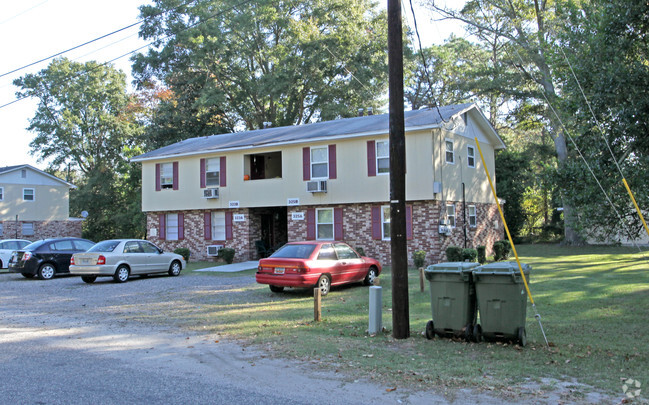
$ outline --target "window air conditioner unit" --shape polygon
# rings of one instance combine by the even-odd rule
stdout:
[[[326,193],[327,191],[327,181],[325,180],[321,180],[317,181],[308,181],[307,184],[307,191],[312,193],[321,192]]]
[[[224,247],[223,245],[210,245],[208,246],[207,247],[207,255],[210,256],[218,256],[218,251]]]
[[[447,235],[451,233],[450,227],[449,226],[440,224],[439,227],[439,233]]]
[[[203,198],[210,199],[218,199],[219,197],[219,189],[217,188],[210,188],[203,190]]]

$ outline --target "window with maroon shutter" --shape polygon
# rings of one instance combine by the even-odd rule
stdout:
[[[368,176],[376,176],[376,156],[375,141],[371,140],[373,141],[367,141],[367,158]]]
[[[342,240],[344,239],[343,230],[343,209],[341,208],[334,208],[334,239],[338,240]]]
[[[307,232],[306,239],[309,240],[315,240],[316,238],[316,228],[315,213],[315,209],[311,208],[307,209],[306,216],[307,228]]]
[[[184,238],[184,215],[183,213],[179,213],[178,216],[178,240],[183,240]]]
[[[166,215],[164,214],[159,214],[159,236],[158,236],[160,240],[165,240],[166,238]]]
[[[311,161],[311,157],[310,148],[308,147],[304,147],[303,150],[303,181],[307,181],[311,179],[311,166],[310,168]]]
[[[226,212],[225,215],[225,232],[226,240],[232,240],[233,238],[233,213],[231,212]]]
[[[381,210],[381,206],[373,206],[371,209],[372,239],[376,240],[382,240],[382,233]]]
[[[204,239],[206,240],[210,240],[212,239],[211,226],[211,219],[212,215],[209,211],[204,213]]]
[[[336,146],[335,144],[333,145],[329,145],[328,148],[329,170],[329,171],[328,175],[329,179],[336,179],[337,177],[336,156]]]

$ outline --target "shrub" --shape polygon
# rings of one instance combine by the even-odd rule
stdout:
[[[477,259],[480,264],[485,264],[486,262],[486,246],[485,246],[482,245],[477,247]]]
[[[510,240],[501,240],[502,243],[504,248],[503,249],[503,259],[501,260],[506,260],[510,257],[511,249],[511,245],[509,241]]]
[[[179,247],[174,250],[174,253],[181,255],[184,259],[185,261],[189,261],[190,253],[190,252],[189,248]]]
[[[449,246],[446,250],[446,256],[448,261],[450,262],[454,262],[463,261],[462,252],[462,248],[455,246]]]
[[[235,249],[231,248],[220,248],[218,252],[218,256],[226,262],[226,263],[231,264],[233,261],[235,254]]]
[[[357,252],[358,253],[362,256],[366,256],[363,248],[361,247],[356,247],[355,249]]]
[[[493,245],[494,255],[494,259],[495,261],[499,261],[504,260],[504,251],[505,247],[503,245],[502,241],[495,241]]]
[[[475,262],[477,257],[477,249],[467,248],[462,250],[462,257],[463,261]]]
[[[426,252],[423,250],[418,250],[413,253],[413,261],[416,268],[419,268],[424,267],[426,259]]]

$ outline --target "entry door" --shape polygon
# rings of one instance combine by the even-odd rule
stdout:
[[[273,214],[261,214],[261,239],[265,242],[268,247],[272,248],[275,244],[275,236],[273,231],[274,227],[274,221]]]

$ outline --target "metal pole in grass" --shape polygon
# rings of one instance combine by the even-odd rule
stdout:
[[[496,191],[489,172],[477,137],[474,137],[486,174],[488,180],[500,215],[513,252],[526,290],[535,313],[535,318],[537,319],[547,347],[549,348],[549,344],[541,322],[541,316],[536,307],[525,276],[512,238],[506,222],[496,194]]]

